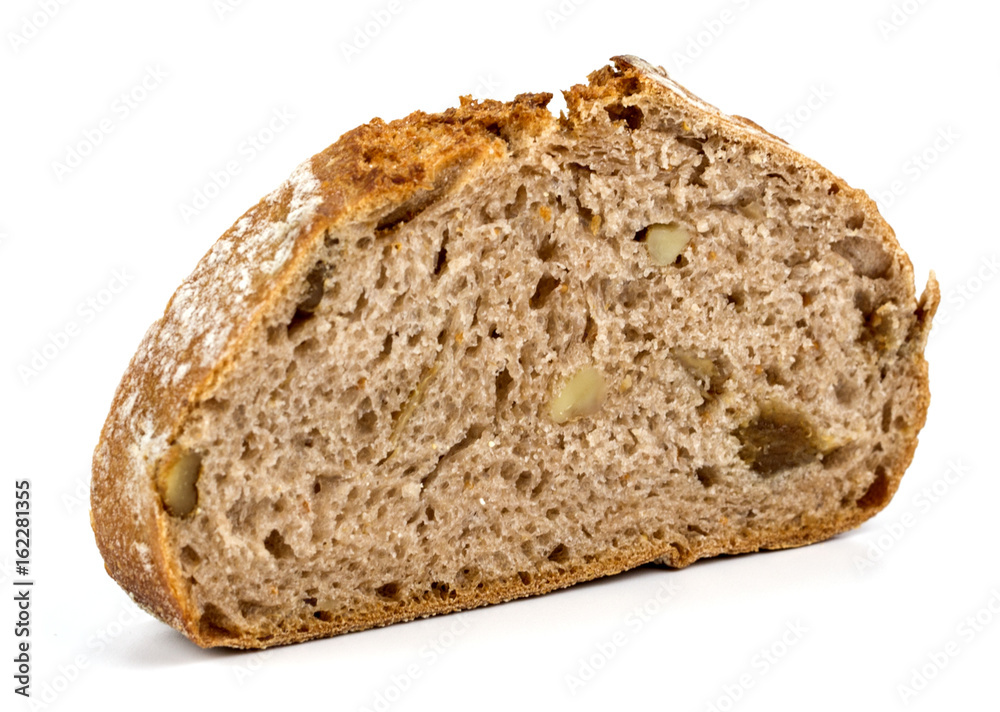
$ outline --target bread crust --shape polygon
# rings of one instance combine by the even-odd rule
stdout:
[[[920,394],[904,450],[886,468],[887,496],[874,507],[816,521],[804,520],[799,528],[759,532],[708,548],[683,551],[666,543],[649,542],[626,553],[612,553],[589,564],[523,583],[517,576],[447,600],[427,602],[401,612],[376,606],[343,622],[317,622],[312,628],[262,639],[249,632],[240,636],[200,621],[169,539],[168,518],[155,487],[157,467],[177,439],[193,409],[227,378],[242,347],[270,309],[284,298],[309,268],[309,256],[328,231],[351,225],[378,228],[435,199],[493,161],[503,160],[511,144],[567,127],[581,104],[617,100],[628,104],[630,93],[651,92],[691,117],[694,128],[708,126],[725,137],[757,147],[792,164],[820,171],[851,197],[912,282],[912,265],[871,199],[747,119],[723,114],[669,79],[664,71],[632,56],[623,56],[590,76],[590,83],[565,91],[570,117],[554,118],[546,108],[551,94],[522,94],[510,102],[462,100],[461,106],[436,115],[417,112],[390,124],[377,119],[351,131],[298,168],[288,181],[244,214],[214,245],[169,301],[162,317],[149,328],[117,389],[93,459],[91,524],[108,572],[138,604],[204,647],[223,645],[250,649],[294,642],[533,595],[656,561],[678,568],[710,556],[798,546],[826,539],[860,524],[888,503],[912,458],[930,399],[923,349],[940,294],[933,274],[916,310],[918,318],[906,346],[908,377]]]

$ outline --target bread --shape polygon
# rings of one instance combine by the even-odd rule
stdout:
[[[139,604],[202,646],[268,647],[533,595],[652,562],[679,568],[705,556],[807,545],[859,525],[888,503],[912,457],[930,400],[923,348],[940,295],[933,276],[918,303],[910,262],[870,198],[744,118],[723,115],[641,60],[626,55],[565,93],[569,115],[555,117],[545,108],[551,94],[522,94],[509,103],[463,99],[460,108],[360,126],[299,167],[287,182],[248,211],[207,253],[145,336],[118,389],[93,460],[92,525],[109,573]]]

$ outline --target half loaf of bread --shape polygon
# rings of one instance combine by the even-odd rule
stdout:
[[[704,556],[806,545],[856,526],[888,503],[912,457],[930,398],[923,349],[939,296],[933,277],[918,303],[909,260],[869,198],[746,119],[721,114],[636,57],[619,57],[565,93],[568,112],[556,118],[545,108],[551,94],[524,94],[509,102],[463,100],[460,108],[360,126],[299,167],[287,182],[252,208],[214,244],[150,328],[119,387],[93,460],[92,523],[108,572],[138,603],[203,646],[267,647],[533,595],[654,561],[680,568]]]

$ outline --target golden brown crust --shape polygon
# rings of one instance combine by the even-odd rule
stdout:
[[[92,526],[109,574],[144,607],[203,646],[260,647],[288,643],[536,594],[656,561],[679,567],[708,556],[796,546],[822,540],[860,524],[888,502],[912,457],[929,402],[923,347],[940,296],[933,276],[920,304],[907,369],[920,394],[920,408],[912,417],[907,448],[887,470],[886,496],[870,508],[832,520],[803,521],[797,530],[766,531],[693,552],[651,541],[625,554],[612,553],[588,566],[525,582],[518,578],[492,584],[474,595],[462,594],[401,611],[382,606],[342,622],[317,622],[307,630],[261,640],[250,634],[239,636],[201,622],[187,596],[167,533],[167,520],[154,483],[158,464],[180,433],[190,411],[225,378],[242,346],[272,305],[281,300],[302,273],[311,250],[327,232],[351,224],[382,228],[433,200],[486,163],[503,159],[509,145],[557,128],[557,122],[545,108],[549,94],[525,94],[508,103],[463,99],[460,107],[432,115],[417,112],[390,124],[377,119],[352,131],[301,166],[283,186],[253,207],[220,238],[170,300],[162,317],[147,332],[116,393],[93,460]],[[710,126],[729,138],[747,143],[781,159],[822,172],[860,206],[912,279],[912,266],[872,201],[746,118],[726,116],[672,82],[663,72],[634,57],[624,56],[590,75],[590,82],[565,92],[570,115],[561,124],[571,128],[573,118],[584,104],[617,100],[627,104],[630,95],[649,91],[690,116],[694,128]]]

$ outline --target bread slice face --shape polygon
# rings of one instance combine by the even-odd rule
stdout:
[[[566,93],[568,115],[554,117],[545,107],[551,95],[525,94],[508,103],[464,100],[458,109],[360,126],[298,168],[289,181],[246,213],[208,252],[146,335],[118,390],[93,461],[92,524],[108,571],[136,601],[200,645],[264,648],[537,594],[653,561],[679,567],[712,555],[805,545],[857,526],[888,503],[912,457],[930,398],[923,350],[939,296],[933,277],[918,303],[909,260],[869,198],[746,119],[724,116],[636,57],[620,57]]]

